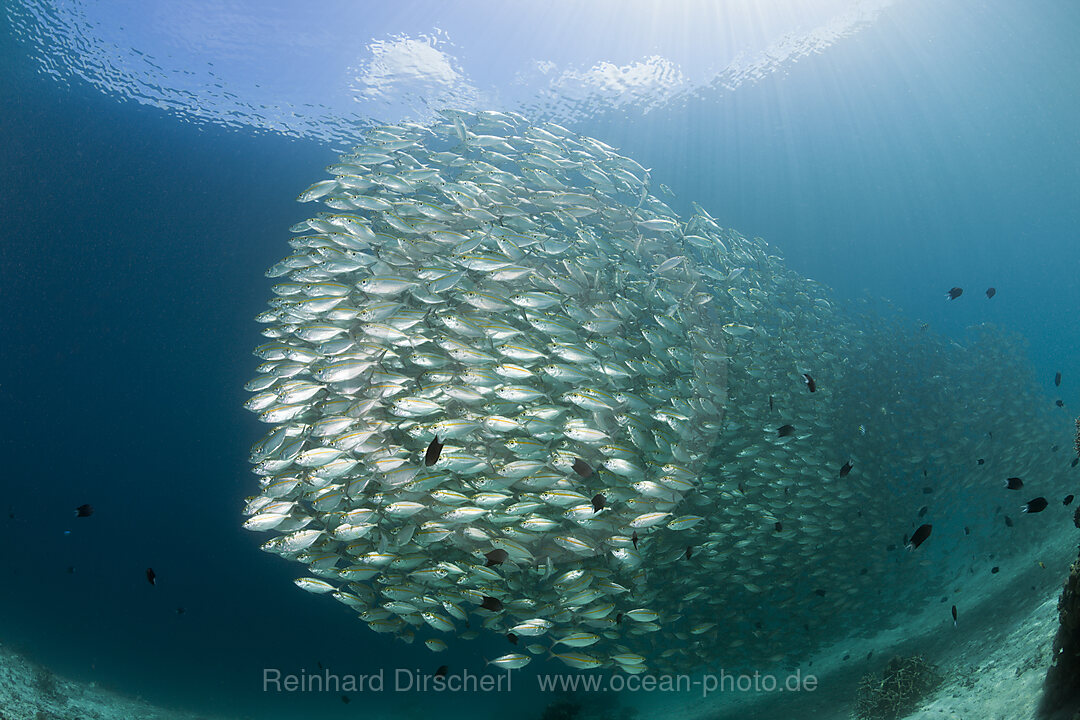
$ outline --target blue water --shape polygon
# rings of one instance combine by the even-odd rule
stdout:
[[[270,284],[262,272],[286,253],[287,227],[307,215],[294,199],[336,155],[327,143],[187,121],[153,107],[120,100],[78,81],[63,85],[40,73],[25,44],[6,30],[0,37],[0,216],[5,226],[0,248],[0,397],[3,494],[0,498],[0,639],[63,673],[176,707],[257,718],[314,712],[343,718],[359,711],[335,695],[269,696],[259,691],[262,668],[365,667],[463,665],[505,650],[481,639],[472,650],[445,657],[374,635],[339,604],[293,589],[294,567],[257,549],[262,538],[240,529],[242,499],[256,490],[246,451],[264,429],[241,407],[255,363],[249,350],[261,340],[252,318],[265,306]],[[766,239],[798,273],[831,286],[839,298],[886,297],[905,314],[959,339],[971,324],[991,322],[1024,335],[1048,404],[1060,397],[1070,418],[1080,406],[1080,273],[1080,86],[1079,5],[1056,2],[913,2],[898,3],[867,28],[754,83],[650,113],[598,114],[571,126],[633,156],[679,195],[672,205],[683,213],[695,199],[723,224]],[[463,54],[481,64],[496,50],[471,45]],[[387,693],[364,701],[393,707],[404,699]],[[76,520],[73,508],[93,503],[94,517]],[[955,303],[943,298],[954,284],[966,291]],[[143,572],[152,565],[159,580],[151,588]],[[505,699],[477,698],[495,708]],[[505,13],[490,21],[512,25]]]

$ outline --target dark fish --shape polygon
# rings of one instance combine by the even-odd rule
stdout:
[[[932,525],[928,524],[924,524],[917,528],[905,545],[909,551],[917,548],[930,536],[932,529]]]
[[[597,513],[605,507],[605,497],[602,493],[598,493],[593,496],[591,500],[594,511],[594,514]]]
[[[794,425],[787,424],[777,429],[778,437],[787,437],[793,435],[795,431]]]
[[[821,589],[819,588],[814,591],[816,595],[821,596],[819,597],[824,597],[826,593],[826,589]]]
[[[1015,477],[1006,479],[1005,484],[1006,488],[1012,490],[1017,490],[1023,488],[1023,482],[1021,478]]]
[[[500,548],[499,549],[495,549],[485,554],[486,562],[485,567],[488,567],[502,564],[508,557],[508,552]]]
[[[156,585],[156,574],[152,568],[147,568],[145,572],[146,577],[148,582],[152,585]]]
[[[177,615],[182,615],[186,613],[186,609],[183,607],[177,607],[175,611]]]
[[[571,468],[582,477],[587,478],[593,474],[593,470],[590,465],[580,458],[576,458]]]
[[[994,566],[991,570],[991,574],[996,574],[999,572],[999,568],[998,566]]]
[[[1067,506],[1070,505],[1074,498],[1074,495],[1070,494],[1065,497],[1063,501],[1063,505]]]
[[[1014,524],[1012,520],[1009,516],[1004,516],[1004,520],[1007,527],[1014,527]]]
[[[346,695],[342,695],[341,698],[342,703],[347,704],[351,702],[350,698]]]
[[[436,677],[445,677],[448,671],[448,665],[442,665],[437,668],[434,675]]]
[[[1059,399],[1055,400],[1055,405],[1060,408],[1063,408],[1064,406],[1063,400]]]
[[[1080,457],[1078,457],[1073,459],[1070,465],[1070,466],[1074,468],[1079,464],[1080,464]],[[14,517],[14,513],[11,513],[10,517]]]
[[[424,462],[427,467],[433,466],[438,460],[441,454],[444,444],[439,441],[438,436],[436,436],[429,445],[426,452]]]
[[[965,535],[970,535],[970,528],[967,526],[965,526],[964,529]]]
[[[75,517],[88,517],[92,515],[94,511],[93,505],[88,504],[84,504],[77,507],[75,511]]]
[[[1062,377],[1060,372],[1055,373],[1055,378],[1054,382],[1055,386],[1060,386],[1061,382],[1061,377]]]
[[[774,409],[774,398],[770,394],[769,399],[769,409],[772,410]]]
[[[70,565],[67,569],[67,573],[70,574],[74,574],[75,572],[75,567]]]
[[[954,627],[958,626],[957,625],[957,609],[955,605],[953,605],[951,609],[952,615],[954,622]]]
[[[783,528],[781,521],[777,521],[774,526],[776,532],[782,532]]]
[[[489,596],[484,595],[481,603],[479,607],[494,612],[498,612],[503,608],[503,604],[499,599]]]
[[[933,488],[931,487],[924,487],[922,491],[924,495],[925,494],[929,494],[933,493]]]
[[[917,516],[921,518],[925,516],[928,511],[928,506],[922,506],[919,511]]]
[[[638,536],[635,530],[632,534],[631,538],[634,548],[637,549],[638,545]]]
[[[518,636],[513,633],[507,633],[506,636],[507,639],[511,644],[516,645],[518,641]]]
[[[991,287],[986,290],[986,295],[988,299],[992,298],[996,293],[996,289],[993,287]]]
[[[957,299],[962,293],[963,289],[959,287],[953,287],[948,291],[947,295],[948,299],[953,300]]]
[[[806,383],[808,390],[812,393],[816,391],[816,382],[809,374],[803,373],[804,382]]]
[[[982,458],[980,458],[977,460],[977,464],[979,465],[983,465],[985,462],[986,461]]]
[[[1056,444],[1055,444],[1051,446],[1051,451],[1053,452],[1057,452],[1059,448],[1060,447]]]
[[[1022,508],[1022,512],[1031,513],[1037,513],[1043,511],[1048,505],[1048,501],[1043,497],[1038,497],[1031,500]]]
[[[615,621],[617,625],[620,625],[622,621],[623,615],[621,612],[616,615]]]
[[[687,546],[685,553],[685,557],[687,560],[691,559],[693,553],[692,548],[692,546]]]
[[[849,460],[842,466],[840,470],[839,477],[842,478],[846,477],[851,471],[853,467],[853,461]]]

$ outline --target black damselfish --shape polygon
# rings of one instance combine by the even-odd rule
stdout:
[[[1006,488],[1012,490],[1020,490],[1023,486],[1023,482],[1021,478],[1016,477],[1006,478],[1005,484]]]
[[[932,531],[932,525],[928,524],[924,524],[917,528],[905,545],[908,550],[913,550],[919,547],[930,535]]]
[[[791,436],[795,433],[795,429],[793,425],[787,424],[777,429],[778,437],[786,437]]]
[[[842,466],[840,470],[839,477],[842,478],[846,477],[851,471],[853,467],[853,461],[849,460]]]
[[[1048,505],[1048,501],[1043,497],[1037,497],[1027,502],[1025,506],[1024,505],[1021,512],[1032,513],[1037,513],[1043,511]]]
[[[425,454],[425,466],[429,467],[435,465],[439,459],[444,445],[436,436],[429,445]]]
[[[991,287],[986,290],[986,295],[988,299],[993,298],[996,293],[996,288],[992,287]]]
[[[947,295],[948,299],[953,300],[957,299],[963,292],[963,289],[959,287],[953,287],[948,291]]]
[[[94,511],[93,505],[88,504],[84,504],[77,507],[75,511],[76,517],[88,517],[92,515]]]
[[[1074,495],[1070,494],[1065,497],[1063,501],[1063,505],[1067,506],[1070,505],[1074,498]]]
[[[577,474],[584,478],[588,478],[593,474],[593,470],[590,465],[580,458],[575,458],[572,468]]]
[[[809,374],[803,373],[804,382],[806,383],[808,390],[812,393],[816,391],[816,382]]]

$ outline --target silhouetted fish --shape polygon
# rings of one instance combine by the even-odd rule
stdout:
[[[928,486],[922,489],[923,494],[932,494],[933,492],[933,488]]]
[[[953,605],[951,609],[952,616],[954,621],[954,627],[958,626],[957,625],[957,609],[955,605]]]
[[[638,546],[638,542],[639,538],[637,533],[635,529],[632,534],[631,539],[634,547],[636,550]]]
[[[1076,457],[1078,458],[1074,458],[1070,464],[1071,467],[1075,468],[1079,463],[1080,465],[1080,457]],[[14,517],[14,514],[12,512],[11,517]]]
[[[88,504],[84,504],[77,507],[75,511],[75,517],[88,517],[92,515],[94,511],[93,505]]]
[[[977,459],[977,464],[981,466],[982,465],[985,463],[985,459],[981,458]]]
[[[448,671],[448,665],[439,666],[435,672],[435,677],[445,677]]]
[[[1070,494],[1065,497],[1063,501],[1063,505],[1067,506],[1070,505],[1074,498],[1074,495]]]
[[[970,535],[970,528],[967,526],[965,526],[964,529],[965,535]]]
[[[1060,386],[1061,382],[1061,378],[1062,376],[1060,371],[1055,374],[1055,378],[1054,382],[1055,386]]]
[[[919,547],[930,535],[932,531],[932,525],[928,524],[919,526],[905,544],[908,550],[913,550]]]
[[[769,399],[769,407],[770,411],[774,409],[774,398],[770,394]]]
[[[774,527],[776,532],[782,532],[783,528],[782,524],[780,521],[776,521]]]
[[[778,437],[786,437],[794,435],[795,429],[793,425],[788,424],[780,427],[777,431]]]
[[[512,644],[516,645],[518,641],[518,636],[513,633],[507,633],[506,636],[507,640]]]
[[[1037,513],[1043,511],[1048,505],[1048,501],[1043,497],[1037,497],[1027,502],[1023,507],[1021,512],[1032,513]]]
[[[948,291],[947,295],[948,299],[953,300],[959,297],[963,293],[963,289],[959,287],[953,287]]]
[[[809,374],[803,373],[804,382],[806,383],[808,390],[812,393],[816,391],[816,382]]]
[[[145,572],[147,580],[151,585],[156,585],[156,575],[155,571],[151,568],[147,568]]]
[[[846,477],[851,471],[853,467],[853,461],[849,460],[842,466],[839,473],[839,477],[842,478]]]
[[[824,597],[826,593],[826,589],[821,589],[819,588],[814,591],[816,595],[821,596],[819,597]]]
[[[498,612],[503,608],[503,604],[499,599],[489,596],[484,595],[481,603],[479,607],[494,612]]]
[[[1004,516],[1004,520],[1007,527],[1014,527],[1014,524],[1012,520],[1009,516]]]
[[[1022,479],[1015,477],[1011,477],[1006,480],[1005,483],[1006,488],[1012,490],[1017,490],[1023,488],[1023,483]]]
[[[586,478],[592,475],[593,471],[590,465],[580,458],[576,458],[572,466],[573,470],[581,476],[581,477]]]
[[[991,287],[986,290],[986,295],[988,299],[992,298],[996,293],[996,289],[993,287]]]
[[[1059,399],[1055,400],[1055,405],[1060,408],[1063,408],[1064,406],[1063,400]]]
[[[605,503],[606,499],[602,493],[598,493],[592,497],[591,502],[595,513],[597,513],[605,507]]]
[[[348,704],[351,702],[350,698],[346,695],[341,695],[341,700],[343,704]]]
[[[485,567],[488,567],[501,564],[508,558],[508,554],[506,550],[499,548],[497,548],[485,554],[486,562]]]
[[[999,572],[999,568],[998,566],[994,566],[991,570],[991,574],[996,574]]]
[[[441,454],[444,444],[439,441],[438,436],[436,436],[429,445],[426,452],[424,461],[425,465],[429,467],[435,465]]]
[[[692,546],[687,546],[685,553],[685,557],[687,560],[691,559],[693,553],[692,550]]]

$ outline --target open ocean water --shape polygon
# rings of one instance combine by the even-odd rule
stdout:
[[[1000,482],[1019,470],[997,466],[984,483],[970,480],[971,467],[942,465],[930,505],[956,475],[967,478],[934,520],[939,546],[928,540],[919,569],[910,561],[904,592],[953,595],[948,573],[1061,536],[1051,573],[1031,603],[1053,596],[1072,558],[1071,511],[1059,506],[1080,472],[1070,467],[1073,419],[1080,410],[1080,123],[1080,6],[1051,0],[964,2],[558,2],[527,7],[490,2],[404,3],[390,10],[372,3],[165,3],[7,0],[0,38],[0,269],[0,448],[4,456],[0,529],[0,641],[61,676],[175,709],[225,717],[524,717],[568,717],[629,717],[639,702],[645,715],[720,716],[725,700],[675,692],[662,701],[628,694],[544,692],[535,676],[567,670],[544,653],[512,676],[512,691],[455,694],[391,690],[397,674],[492,672],[483,662],[514,650],[498,632],[438,652],[373,632],[344,605],[294,587],[304,569],[258,548],[269,536],[242,529],[244,499],[259,492],[247,453],[268,428],[243,407],[263,338],[255,318],[272,294],[265,270],[288,254],[289,227],[317,211],[294,200],[373,125],[441,121],[444,109],[511,111],[600,140],[650,170],[650,191],[687,220],[698,203],[722,226],[764,241],[795,275],[818,282],[844,320],[827,332],[859,334],[864,303],[897,324],[896,344],[865,355],[858,386],[898,388],[911,399],[894,425],[927,426],[925,448],[883,445],[890,453],[945,457],[970,418],[1024,417],[1038,424],[1010,429],[1018,456],[1047,488],[1005,495]],[[738,658],[739,669],[790,670],[843,640],[889,629],[880,612],[845,617],[827,638],[790,640],[793,661]],[[265,692],[265,669],[285,673],[385,674],[383,692]],[[815,554],[859,524],[847,506]],[[839,718],[850,711],[854,682],[827,691]],[[986,323],[993,325],[984,364],[967,346]],[[1042,515],[1020,515],[1018,504],[1044,493],[1052,506]],[[810,344],[823,332],[796,324],[786,342]],[[722,574],[697,570],[706,596],[727,582]],[[1015,540],[994,515],[995,504],[1022,526]],[[977,545],[965,547],[960,527],[987,527]],[[920,502],[897,509],[910,535]],[[948,392],[925,391],[930,375],[948,378]],[[767,599],[782,582],[767,574],[758,580]],[[855,427],[862,409],[833,408]],[[715,642],[755,631],[748,621]],[[800,703],[793,699],[781,712],[798,718]],[[867,325],[867,336],[880,343],[887,333]],[[839,466],[849,450],[826,448]],[[831,352],[856,352],[841,338]],[[905,539],[882,533],[880,547]],[[906,562],[902,546],[887,562]],[[94,515],[74,517],[85,502]]]

